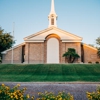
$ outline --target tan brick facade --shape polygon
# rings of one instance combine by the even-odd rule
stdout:
[[[47,42],[49,38],[47,39],[43,42],[31,43],[25,43],[25,55],[26,56],[22,55],[22,49],[23,45],[18,47],[13,50],[14,55],[13,56],[14,60],[12,61],[15,63],[24,63],[29,64],[27,63],[32,64],[43,63],[47,63]],[[84,60],[83,59],[83,63],[87,63],[91,62],[93,63],[100,62],[100,60],[97,56],[97,50],[89,46],[83,44],[81,45],[82,44],[78,42],[74,43],[76,42],[62,42],[58,37],[59,45],[59,62],[62,63],[67,63],[66,59],[64,58],[66,57],[62,57],[63,54],[68,51],[68,48],[73,48],[77,51],[75,52],[80,55],[80,58],[75,62],[77,63],[81,63],[82,61],[82,56]],[[12,57],[12,50],[9,50],[6,55],[5,53],[3,56],[3,63],[11,63]],[[22,56],[24,56],[24,62],[22,62]],[[83,46],[83,50],[82,52],[82,48]],[[50,38],[52,38],[51,36]]]
[[[98,58],[97,54],[97,50],[92,48],[92,47],[85,45],[83,45],[84,53],[84,63],[89,63],[90,62],[94,63],[99,62],[100,64],[100,58]]]
[[[28,63],[47,63],[47,42],[49,38],[47,40],[46,39],[44,43],[26,43],[25,52],[25,62]],[[66,63],[65,60],[65,58],[61,56],[64,54],[64,53],[68,51],[68,48],[74,48],[76,51],[80,56],[81,57],[81,43],[61,43],[63,42],[59,39],[58,38],[59,44],[59,62],[62,63]],[[81,62],[81,58],[80,59],[76,62]],[[52,38],[51,36],[50,38]]]
[[[13,62],[16,63],[21,63],[22,57],[22,46],[19,47],[14,49],[13,50]],[[10,50],[7,52],[8,53],[3,55],[3,60],[2,61],[3,63],[7,63],[7,64],[12,62],[12,50]]]
[[[25,63],[31,63],[29,64],[34,63],[44,63],[44,43],[26,43],[25,50]]]

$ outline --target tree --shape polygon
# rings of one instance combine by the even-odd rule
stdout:
[[[68,48],[68,52],[65,52],[63,55],[64,58],[65,56],[68,61],[68,63],[72,63],[77,59],[81,57],[77,54],[75,49],[73,48]]]
[[[89,46],[94,47],[94,45],[92,44],[88,44]]]
[[[11,33],[4,33],[4,31],[0,26],[0,59],[1,57],[1,52],[10,48],[11,48],[14,43],[13,38],[14,37],[9,34]]]
[[[96,44],[99,45],[99,47],[97,47],[98,51],[97,54],[100,59],[100,37],[99,36],[96,40]]]
[[[96,40],[96,44],[100,45],[100,38],[99,36]]]
[[[100,59],[100,48],[98,48],[98,50],[97,54]]]

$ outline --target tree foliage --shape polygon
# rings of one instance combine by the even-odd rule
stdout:
[[[11,48],[14,42],[13,40],[13,36],[10,35],[10,33],[4,33],[4,31],[0,26],[0,58],[1,56],[1,52],[10,48]]]
[[[97,54],[100,59],[100,39],[100,38],[99,36],[96,40],[96,44],[98,44],[99,46],[98,48],[97,46],[98,51]]]
[[[96,40],[96,44],[100,45],[100,38],[99,36]]]
[[[97,54],[100,59],[100,48],[98,48],[98,50]]]
[[[89,46],[94,47],[94,45],[92,44],[88,44]]]
[[[77,54],[75,49],[73,48],[68,48],[68,52],[65,52],[63,55],[64,58],[65,56],[68,61],[68,63],[72,63],[77,59],[81,57]]]

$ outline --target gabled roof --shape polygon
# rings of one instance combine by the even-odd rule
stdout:
[[[83,45],[87,47],[97,51],[98,49],[95,47],[93,47],[87,44],[83,43]]]
[[[22,43],[18,45],[13,47],[14,50],[15,49],[19,47],[25,45],[25,41],[24,43]],[[5,54],[9,51],[13,49],[11,47],[10,49],[4,50],[6,51],[1,52],[1,54]]]
[[[78,36],[68,32],[60,29],[56,27],[51,27],[46,29],[31,35],[24,38],[24,41],[27,42],[44,42],[44,41],[48,35],[53,34],[55,34],[59,36],[63,43],[64,42],[81,42],[82,40],[82,38]]]

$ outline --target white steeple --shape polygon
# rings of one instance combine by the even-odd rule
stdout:
[[[48,17],[49,21],[49,27],[53,26],[57,27],[57,14],[55,13],[54,0],[52,0],[51,5],[51,9],[50,13]]]

